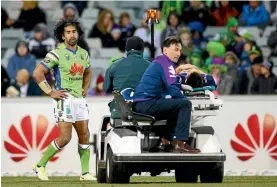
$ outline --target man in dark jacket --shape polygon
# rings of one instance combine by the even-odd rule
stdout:
[[[259,57],[256,57],[250,67],[247,67],[239,77],[238,83],[239,87],[239,94],[251,94],[251,88],[255,79],[259,77],[261,73],[261,65],[263,61],[263,59],[260,55]]]
[[[251,93],[254,94],[277,94],[277,79],[276,75],[272,72],[273,64],[271,61],[266,61],[262,64],[261,69],[261,76],[260,76],[254,80],[254,82],[251,88]]]
[[[270,37],[269,35],[267,43],[268,45],[271,49],[271,56],[277,56],[277,24],[276,26],[276,30],[271,32]]]
[[[139,82],[143,74],[149,65],[149,61],[144,60],[143,57],[144,43],[142,39],[136,36],[133,36],[127,40],[126,45],[127,58],[122,58],[115,61],[107,70],[105,75],[104,84],[104,89],[106,93],[110,93],[114,90],[122,91],[127,88],[135,89]],[[111,113],[112,113],[112,117],[116,117],[118,115],[114,108],[114,103],[113,101],[109,104]]]
[[[175,37],[168,37],[164,42],[162,47],[163,55],[157,57],[146,70],[141,79],[136,89],[134,99],[133,109],[137,112],[154,116],[157,120],[166,119],[168,124],[160,135],[161,137],[160,142],[157,148],[162,151],[170,150],[172,139],[173,141],[174,133],[176,137],[176,144],[173,151],[180,152],[197,153],[201,150],[190,147],[186,141],[188,141],[192,106],[191,102],[181,93],[181,86],[180,82],[177,78],[175,68],[181,54],[182,44],[181,46],[181,41]]]

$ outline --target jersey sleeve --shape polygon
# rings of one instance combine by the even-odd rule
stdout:
[[[59,56],[55,50],[51,50],[53,51],[48,52],[46,56],[41,63],[46,69],[51,70],[54,66],[58,65],[59,60]]]
[[[88,53],[86,50],[86,57],[85,55],[86,64],[85,69],[88,69],[90,66],[90,58]]]

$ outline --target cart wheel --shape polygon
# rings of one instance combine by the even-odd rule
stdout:
[[[196,183],[198,180],[198,173],[190,167],[186,167],[185,165],[182,165],[178,166],[175,170],[175,178],[176,182],[185,183]]]
[[[113,160],[113,153],[110,147],[107,152],[106,165],[106,179],[107,183],[129,183],[130,181],[130,175],[127,170],[124,164],[122,163],[114,163]]]
[[[210,166],[200,174],[200,177],[201,183],[221,183],[223,182],[224,170],[224,162],[218,162],[216,163],[211,163],[211,166]]]
[[[99,168],[98,163],[99,160],[98,155],[98,149],[96,152],[96,170],[97,182],[100,183],[106,183],[106,169],[102,168]]]

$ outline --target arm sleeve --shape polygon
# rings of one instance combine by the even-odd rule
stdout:
[[[155,62],[156,66],[159,66],[158,72],[161,76],[162,78],[163,84],[165,87],[167,91],[167,95],[168,94],[173,98],[185,98],[183,94],[181,92],[181,85],[177,78],[177,76],[169,73],[167,74],[165,69],[163,69],[161,65]],[[175,71],[174,67],[171,71],[172,71],[176,72]]]
[[[58,65],[59,59],[59,55],[53,50],[54,51],[50,51],[49,54],[48,52],[46,56],[41,63],[46,69],[50,70],[56,65]]]
[[[203,82],[205,84],[202,86],[215,86],[216,89],[217,87],[217,85],[214,79],[211,75],[207,74],[202,74],[203,78]]]

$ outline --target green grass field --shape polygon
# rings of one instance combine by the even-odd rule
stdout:
[[[94,186],[111,187],[145,187],[199,187],[197,186],[206,187],[277,187],[277,176],[267,177],[262,177],[258,176],[252,177],[225,177],[223,184],[200,184],[202,183],[193,184],[175,183],[174,177],[164,177],[131,177],[131,184],[99,184],[96,182],[81,182],[78,177],[49,177],[50,181],[43,182],[34,177],[2,177],[2,182],[1,180],[2,187],[86,187],[91,186],[96,187]]]

